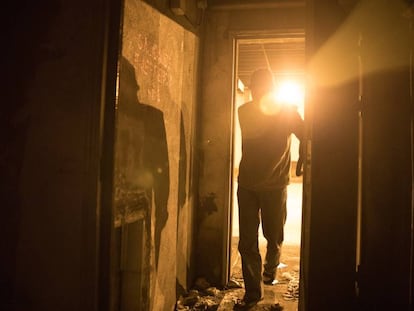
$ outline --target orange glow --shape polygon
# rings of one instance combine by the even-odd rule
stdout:
[[[302,84],[296,81],[292,80],[285,80],[278,83],[273,93],[274,98],[278,103],[299,106],[301,106],[304,100],[304,88]]]
[[[274,91],[262,97],[260,104],[261,109],[264,114],[271,115],[277,114],[280,110],[283,105],[291,105],[295,106],[299,109],[299,113],[303,116],[303,110],[305,93],[303,84],[295,80],[283,80],[278,83],[275,88]]]
[[[273,93],[268,93],[260,99],[260,108],[263,113],[267,115],[274,115],[278,114],[281,108],[281,103],[276,100]]]

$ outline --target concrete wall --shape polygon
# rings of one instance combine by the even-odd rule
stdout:
[[[197,266],[199,275],[207,278],[211,283],[224,285],[227,277],[228,252],[227,245],[229,230],[232,166],[232,155],[233,105],[232,101],[233,91],[233,41],[237,36],[242,34],[285,33],[291,31],[303,31],[305,22],[304,15],[304,8],[274,8],[263,10],[209,10],[204,19],[202,50],[202,94],[200,110],[199,163],[199,203],[198,210],[199,216],[198,223]],[[217,255],[211,257],[212,252]]]
[[[129,300],[135,300],[138,304],[137,294],[143,292],[148,293],[148,297],[142,297],[141,305],[137,304],[137,308],[153,310],[173,310],[177,296],[192,285],[191,263],[193,247],[193,197],[190,177],[193,173],[192,167],[198,60],[198,37],[144,2],[127,0],[124,9],[121,52],[123,61],[128,64],[120,69],[120,77],[118,114],[116,126],[117,135],[116,160],[116,193],[137,190],[147,191],[148,205],[142,207],[144,214],[145,232],[132,237],[138,241],[144,239],[145,249],[140,256],[143,261],[135,276],[131,275],[129,267],[121,268],[119,285],[124,293],[126,285],[135,293],[128,298],[121,298],[120,304],[130,306]],[[144,278],[141,285],[127,285],[131,278]],[[132,206],[134,197],[130,197],[128,205]],[[118,250],[123,253],[122,247]]]
[[[128,310],[173,310],[177,295],[189,287],[192,276],[191,258],[193,241],[192,236],[193,213],[192,166],[197,71],[198,37],[141,1],[125,1],[124,28],[120,29],[122,1],[93,0],[86,3],[82,1],[43,1],[41,5],[23,1],[15,4],[8,14],[5,41],[7,46],[4,66],[6,81],[1,117],[1,155],[2,179],[1,196],[4,213],[1,218],[0,310],[117,310],[119,301],[114,298],[124,294]],[[136,202],[127,198],[124,205],[120,204],[120,193],[131,195],[124,183],[120,188],[119,167],[126,170],[127,182],[137,182],[137,157],[143,145],[151,147],[145,149],[146,163],[158,163],[166,159],[156,170],[161,169],[162,181],[144,189],[146,199],[133,206],[146,202],[147,216],[125,226],[121,240],[116,208]],[[131,66],[141,89],[132,93],[132,102],[116,101],[115,94],[130,96],[129,83],[117,86],[117,59],[125,58]],[[116,287],[120,279],[119,263],[122,257],[122,268],[134,267],[126,279],[128,292],[122,292]],[[143,135],[139,130],[144,123],[151,135]],[[137,284],[146,290],[134,293]],[[122,255],[118,241],[125,242]],[[141,145],[139,139],[153,140]],[[146,118],[135,112],[147,112]],[[148,257],[149,266],[141,266]],[[142,198],[135,187],[132,192]],[[123,45],[118,41],[121,30]]]

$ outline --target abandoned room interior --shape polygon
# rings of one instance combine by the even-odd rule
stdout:
[[[414,294],[414,125],[413,121],[414,89],[414,0],[101,0],[79,1],[45,0],[40,2],[16,1],[5,10],[3,46],[3,103],[1,111],[2,218],[1,223],[0,308],[9,311],[127,311],[231,310],[244,290],[238,248],[237,172],[242,152],[237,108],[251,99],[250,76],[259,67],[272,71],[280,97],[297,108],[305,122],[304,157],[299,161],[298,142],[292,136],[291,167],[285,235],[277,284],[264,287],[265,299],[251,310],[317,311],[341,311],[412,310]],[[260,250],[265,242],[259,229]]]

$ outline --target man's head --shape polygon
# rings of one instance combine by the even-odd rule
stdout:
[[[272,90],[274,86],[274,79],[272,74],[270,70],[264,69],[259,69],[254,72],[253,73],[251,77],[250,86],[251,91],[253,100],[258,99],[259,99],[264,95]]]

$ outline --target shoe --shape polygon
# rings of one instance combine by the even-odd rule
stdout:
[[[277,303],[273,305],[272,305],[270,310],[273,311],[280,311],[284,310],[284,307],[278,303]]]
[[[261,298],[254,300],[239,300],[234,306],[233,310],[238,311],[246,311],[255,306],[259,301],[263,300],[262,296]]]
[[[263,273],[262,278],[264,284],[267,285],[274,285],[278,283],[278,282],[274,275]]]

